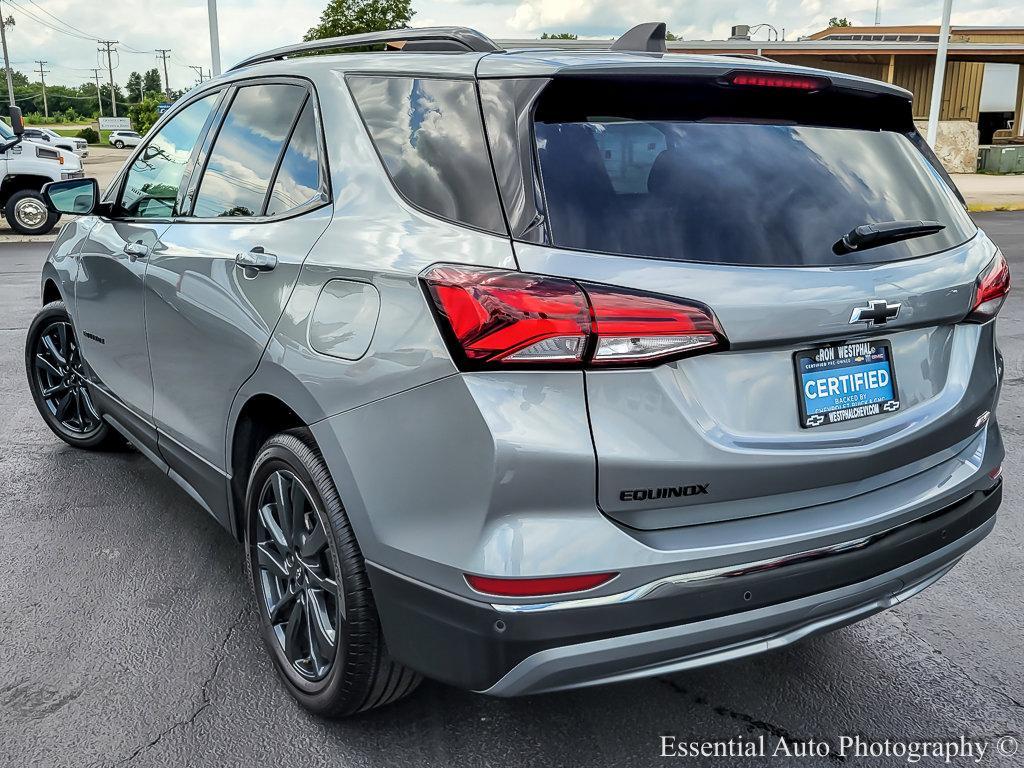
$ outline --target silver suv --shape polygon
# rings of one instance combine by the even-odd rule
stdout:
[[[913,126],[910,93],[880,82],[753,59],[664,54],[664,25],[646,25],[603,51],[505,51],[471,29],[403,30],[301,44],[253,57],[186,95],[154,128],[102,198],[91,179],[49,185],[51,206],[82,217],[66,225],[42,270],[42,307],[28,334],[25,363],[39,412],[58,437],[81,449],[134,445],[244,544],[263,637],[289,691],[316,713],[341,717],[411,693],[422,675],[497,697],[551,691],[671,672],[765,651],[860,619],[909,598],[940,578],[994,528],[1004,451],[995,415],[1003,368],[993,323],[1010,286],[1006,260],[970,219],[951,181]],[[305,56],[355,46],[360,53]]]

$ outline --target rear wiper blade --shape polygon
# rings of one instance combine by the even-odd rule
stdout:
[[[936,233],[944,229],[945,225],[936,221],[903,220],[862,225],[855,228],[848,233],[833,246],[834,252],[840,255]]]

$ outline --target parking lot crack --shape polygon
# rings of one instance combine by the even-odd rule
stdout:
[[[979,689],[994,693],[1007,701],[1016,708],[1024,709],[1024,703],[1003,690],[981,681],[977,679],[963,667],[955,662],[940,649],[933,645],[912,629],[907,618],[895,609],[889,612],[899,622],[900,626],[918,642],[932,652],[933,655],[940,657],[951,669],[959,674]]]
[[[158,744],[167,736],[177,730],[184,729],[191,726],[203,712],[212,706],[211,688],[216,679],[227,656],[228,645],[235,631],[244,620],[248,612],[247,608],[240,611],[237,617],[227,629],[216,653],[216,657],[210,673],[203,681],[200,691],[200,702],[186,718],[174,722],[167,728],[153,736],[149,741],[135,749],[131,754],[115,763],[115,765],[128,765],[132,763],[141,755]]]
[[[804,744],[809,740],[795,735],[783,727],[722,705],[714,704],[703,696],[692,692],[673,679],[661,677],[656,679],[677,693],[688,698],[692,703],[710,708],[718,715],[743,724],[752,730],[764,732],[777,739],[784,740],[788,746],[795,747]],[[837,754],[829,753],[828,758],[831,762],[839,764],[845,762],[845,758]]]

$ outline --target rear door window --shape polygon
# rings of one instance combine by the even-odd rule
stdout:
[[[258,216],[262,214],[271,179],[298,112],[306,97],[307,89],[298,85],[276,83],[242,87],[237,92],[215,141],[199,185],[193,216],[204,218],[243,216]]]
[[[619,98],[613,114],[603,113],[599,99],[567,120],[552,110],[537,109],[535,136],[551,242],[559,247],[693,262],[773,266],[811,266],[885,262],[921,256],[962,244],[977,231],[952,191],[906,135],[895,131],[808,124],[772,117],[713,115],[674,117],[670,108],[652,116],[649,104],[638,119],[629,114],[628,99]],[[835,243],[858,225],[896,220],[935,220],[946,226],[939,233],[839,256],[832,250]]]
[[[296,125],[280,165],[274,184],[266,212],[268,216],[277,215],[303,207],[320,196],[320,169],[319,148],[314,107],[312,99],[307,99],[301,115]]]

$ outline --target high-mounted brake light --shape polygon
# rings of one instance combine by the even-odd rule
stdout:
[[[1010,289],[1011,279],[1008,265],[1002,253],[997,251],[995,258],[977,280],[971,312],[966,317],[966,322],[983,323],[995,317],[998,313]]]
[[[606,583],[616,576],[616,573],[599,573],[560,577],[536,578],[496,578],[465,574],[466,581],[475,591],[491,595],[507,597],[536,597],[570,593],[588,590]]]
[[[709,309],[692,302],[567,279],[478,267],[443,265],[431,269],[422,277],[454,358],[462,369],[525,367],[601,367],[655,363],[721,348],[727,343]]]
[[[738,72],[729,76],[728,81],[731,85],[738,86],[777,88],[804,91],[813,91],[820,90],[829,86],[831,82],[826,78],[796,75],[772,73]]]

